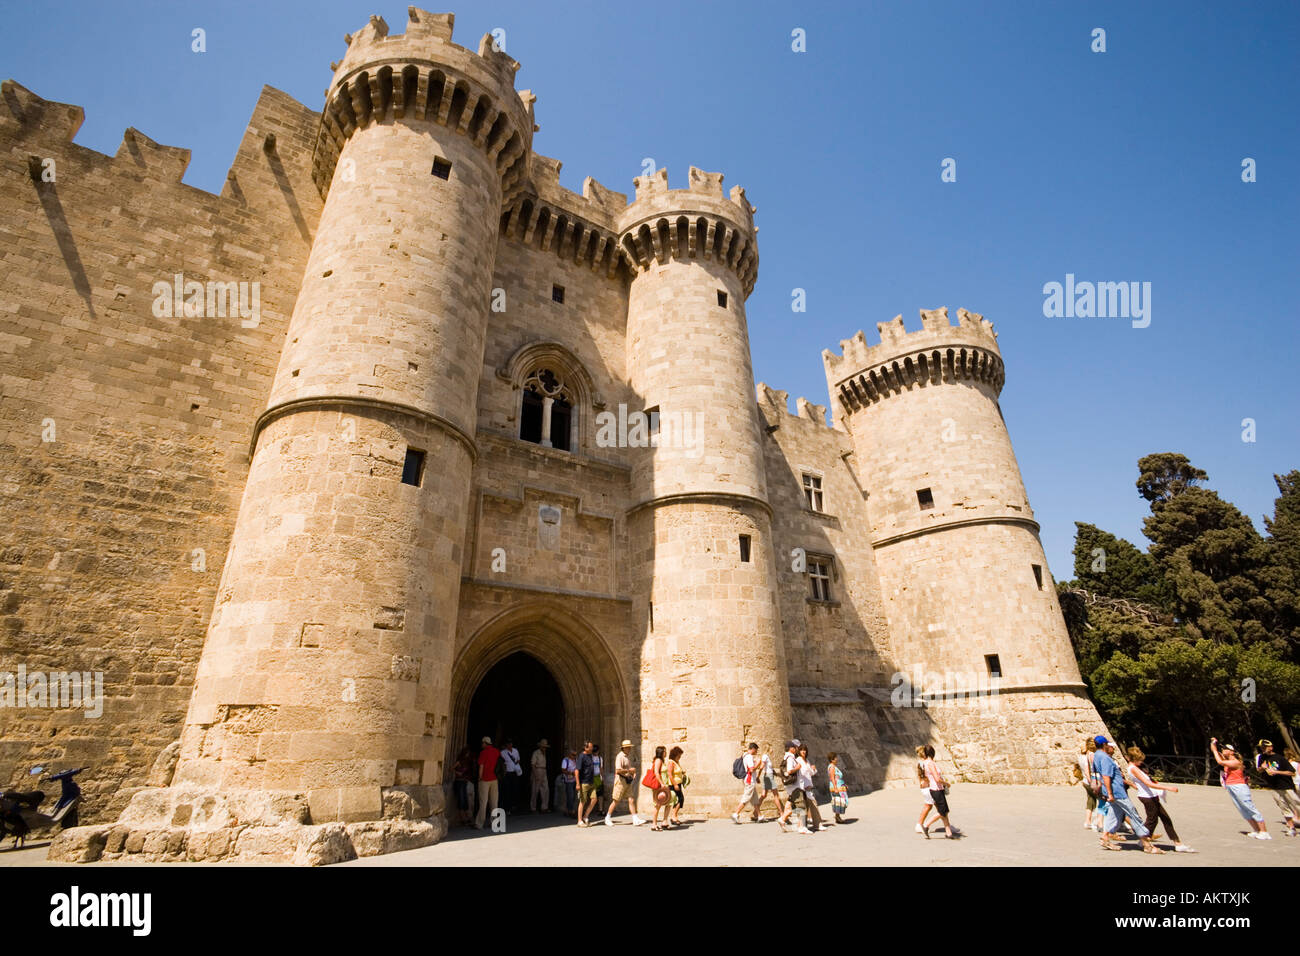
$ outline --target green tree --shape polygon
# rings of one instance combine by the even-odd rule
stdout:
[[[1114,598],[1126,598],[1163,608],[1168,608],[1172,595],[1164,585],[1160,571],[1154,559],[1129,542],[1091,524],[1076,522],[1076,537],[1074,555],[1075,584],[1091,592]]]
[[[1199,482],[1208,479],[1205,472],[1191,465],[1186,456],[1175,453],[1156,453],[1142,457],[1138,463],[1140,475],[1137,484],[1140,494],[1151,503],[1153,510]]]
[[[1274,477],[1279,489],[1273,516],[1264,518],[1267,538],[1236,507],[1202,484],[1209,477],[1181,454],[1160,453],[1139,460],[1138,491],[1152,506],[1143,530],[1151,543],[1149,553],[1090,524],[1076,523],[1075,580],[1058,586],[1062,609],[1083,675],[1111,732],[1152,752],[1203,753],[1209,735],[1248,741],[1264,735],[1294,738],[1300,693],[1300,470]]]

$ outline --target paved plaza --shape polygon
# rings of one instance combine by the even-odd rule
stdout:
[[[1132,840],[1122,853],[1108,853],[1098,848],[1096,836],[1082,827],[1083,794],[1080,788],[962,784],[949,795],[953,822],[965,836],[952,841],[936,836],[928,840],[912,830],[921,802],[915,789],[890,789],[852,798],[847,823],[816,835],[782,834],[774,823],[736,825],[728,819],[694,820],[680,830],[655,833],[646,826],[633,828],[625,815],[616,816],[617,826],[580,829],[566,818],[521,814],[508,818],[506,834],[455,827],[443,843],[430,847],[339,864],[345,866],[663,866],[668,859],[683,865],[725,866],[858,865],[883,866],[1089,866],[1200,867],[1295,866],[1300,860],[1300,838],[1285,837],[1279,814],[1265,791],[1253,791],[1257,802],[1275,839],[1267,843],[1245,838],[1246,826],[1219,787],[1184,786],[1170,798],[1169,810],[1181,837],[1200,852],[1193,854],[1144,855]],[[0,853],[0,865],[45,865],[45,845]],[[155,864],[167,866],[208,864]]]

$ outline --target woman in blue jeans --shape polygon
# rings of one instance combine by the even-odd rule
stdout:
[[[1272,840],[1271,836],[1267,832],[1263,816],[1254,805],[1250,792],[1250,788],[1245,775],[1244,762],[1241,756],[1231,744],[1225,745],[1221,752],[1216,738],[1211,739],[1211,751],[1216,761],[1221,767],[1221,784],[1232,800],[1238,811],[1252,828],[1252,832],[1246,835],[1261,840]]]

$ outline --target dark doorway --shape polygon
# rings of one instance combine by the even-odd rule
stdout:
[[[547,779],[549,788],[559,770],[564,730],[564,709],[559,687],[545,665],[527,653],[517,652],[496,663],[482,679],[471,700],[467,724],[467,744],[476,755],[484,736],[491,737],[495,745],[510,737],[519,752],[525,773],[519,783],[517,810],[527,810],[531,756],[540,738],[546,738],[549,742]]]

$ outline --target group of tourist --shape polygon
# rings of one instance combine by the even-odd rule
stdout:
[[[649,823],[652,832],[680,827],[690,778],[683,765],[683,747],[656,746],[651,764],[640,777],[632,756],[633,742],[623,739],[612,766],[612,786],[606,789],[605,762],[596,743],[585,741],[581,751],[569,750],[550,789],[547,739],[539,740],[528,763],[530,812],[563,812],[575,818],[577,827],[589,827],[602,815],[605,826],[614,826],[614,815],[625,802],[633,827]],[[1165,802],[1167,794],[1178,793],[1178,786],[1158,781],[1141,748],[1130,746],[1119,756],[1115,742],[1100,734],[1083,742],[1073,775],[1086,791],[1085,827],[1099,833],[1099,847],[1112,852],[1121,850],[1127,834],[1136,837],[1145,853],[1162,854],[1160,827],[1179,853],[1197,852],[1179,837]],[[775,821],[782,832],[812,834],[843,822],[848,808],[848,790],[836,752],[827,753],[825,778],[833,820],[823,820],[814,779],[820,773],[806,744],[793,738],[778,759],[752,742],[733,763],[733,775],[743,782],[743,792],[730,818],[739,825],[746,814],[752,823]],[[461,823],[481,829],[497,806],[515,813],[525,766],[509,738],[498,747],[485,736],[477,757],[466,747],[453,765],[454,790]],[[1259,740],[1254,766],[1283,816],[1286,836],[1294,836],[1300,826],[1300,757],[1292,749],[1279,756],[1270,740]],[[933,745],[916,747],[916,773],[924,804],[914,830],[928,838],[940,823],[949,840],[961,835],[949,820],[948,784],[936,761]],[[1234,747],[1212,738],[1209,750],[1221,769],[1220,783],[1256,840],[1271,840],[1264,818],[1253,802],[1244,756]],[[642,785],[650,791],[653,811],[648,821],[637,812],[637,793]],[[763,818],[759,811],[769,797],[775,806],[775,815]]]
[[[818,799],[813,779],[819,773],[805,743],[795,739],[788,741],[779,765],[774,764],[769,752],[761,752],[758,743],[751,743],[733,766],[733,775],[745,782],[741,798],[730,818],[736,823],[741,823],[741,815],[748,806],[751,823],[766,822],[759,816],[763,801],[770,796],[775,804],[776,816],[772,817],[782,832],[789,832],[788,824],[792,815],[796,815],[797,834],[810,834],[844,822],[843,815],[848,809],[847,791],[837,752],[828,752],[826,777],[834,821],[823,821],[818,806]]]
[[[596,743],[585,741],[581,752],[571,749],[562,760],[551,791],[548,779],[548,739],[540,739],[529,760],[528,810],[533,813],[559,812],[576,818],[578,826],[590,826],[594,817],[604,813],[604,824],[613,826],[612,815],[619,804],[626,801],[634,826],[648,822],[636,813],[636,769],[631,760],[632,741],[623,739],[613,765],[613,785],[606,797],[604,760]],[[509,813],[518,812],[517,797],[524,772],[519,753],[508,738],[498,747],[485,735],[477,756],[467,747],[460,752],[453,766],[453,788],[461,825],[472,825],[481,830],[498,807]],[[663,802],[667,807],[664,826],[659,823],[660,804],[656,806],[652,829],[679,824],[678,816],[684,800],[684,787],[689,781],[680,765],[681,747],[676,747],[666,755],[662,746],[656,751],[655,778],[672,782],[665,785],[669,795]]]
[[[1136,746],[1127,747],[1124,761],[1116,759],[1116,744],[1102,734],[1084,741],[1074,778],[1086,789],[1085,827],[1100,833],[1101,849],[1119,852],[1125,839],[1124,828],[1139,840],[1144,853],[1165,853],[1155,842],[1160,836],[1156,824],[1162,825],[1176,852],[1197,852],[1179,838],[1165,803],[1167,794],[1179,792],[1177,786],[1158,782],[1147,765],[1145,754]],[[1254,765],[1283,815],[1287,836],[1295,836],[1300,816],[1296,769],[1300,762],[1294,750],[1278,756],[1270,740],[1259,740]],[[1261,840],[1271,840],[1263,815],[1254,805],[1243,756],[1235,747],[1212,738],[1209,751],[1220,767],[1220,783],[1241,816],[1251,828],[1247,836]],[[1139,814],[1130,797],[1130,787],[1146,812]]]

